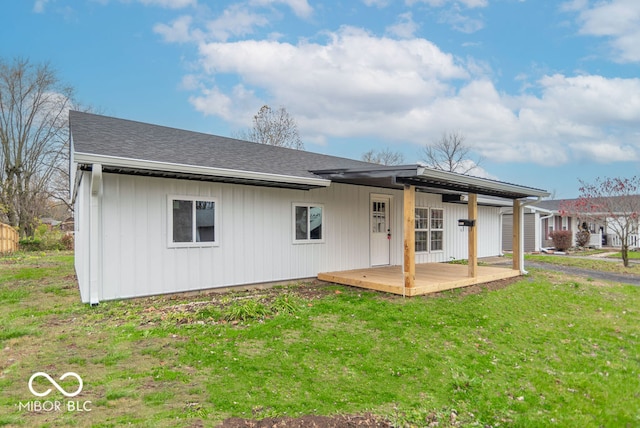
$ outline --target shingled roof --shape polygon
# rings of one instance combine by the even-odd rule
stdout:
[[[271,146],[235,139],[75,111],[71,111],[69,119],[72,138],[72,160],[82,169],[91,169],[94,164],[99,164],[105,172],[216,181],[245,184],[305,189],[329,186],[332,181],[359,185],[392,188],[402,188],[404,184],[410,184],[440,193],[446,192],[463,193],[469,192],[515,199],[548,194],[543,190],[427,168],[423,165],[383,166],[355,160],[304,151]]]
[[[371,166],[369,163],[343,158],[304,151],[272,146],[207,134],[75,111],[71,111],[69,118],[74,150],[76,154],[96,155],[115,158],[150,161],[159,163],[254,172],[304,178],[321,178],[310,171],[334,168],[353,168]]]

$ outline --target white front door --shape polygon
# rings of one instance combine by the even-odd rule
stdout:
[[[371,198],[370,213],[371,230],[370,247],[371,266],[390,265],[390,245],[391,241],[390,216],[389,217],[391,199],[387,196],[375,196]]]

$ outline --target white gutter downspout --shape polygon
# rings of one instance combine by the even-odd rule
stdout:
[[[102,168],[101,164],[92,164],[91,182],[90,211],[89,216],[90,220],[89,243],[89,301],[90,305],[94,306],[99,304],[99,298],[102,287],[102,264],[100,239],[101,227],[101,201],[103,192]]]
[[[520,219],[520,223],[519,242],[518,244],[520,249],[519,253],[520,261],[520,271],[522,275],[528,274],[524,267],[524,210],[525,206],[530,205],[534,205],[542,201],[542,197],[538,196],[536,200],[533,201],[524,199],[526,200],[519,201],[520,207],[519,213]]]
[[[508,210],[504,208],[500,208],[499,215],[499,238],[500,246],[499,253],[500,257],[504,257],[503,244],[502,246],[503,240],[503,217],[508,211]]]

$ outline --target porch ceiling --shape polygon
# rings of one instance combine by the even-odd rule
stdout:
[[[402,266],[389,266],[334,272],[319,273],[318,279],[329,282],[392,293],[397,295],[414,296],[421,295],[509,278],[520,276],[519,270],[489,266],[478,266],[477,278],[468,277],[468,267],[464,265],[441,263],[416,264],[415,287],[409,288],[404,287]]]

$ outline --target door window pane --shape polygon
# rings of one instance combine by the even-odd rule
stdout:
[[[387,233],[386,216],[386,202],[375,202],[374,200],[372,208],[372,231],[375,233]]]

